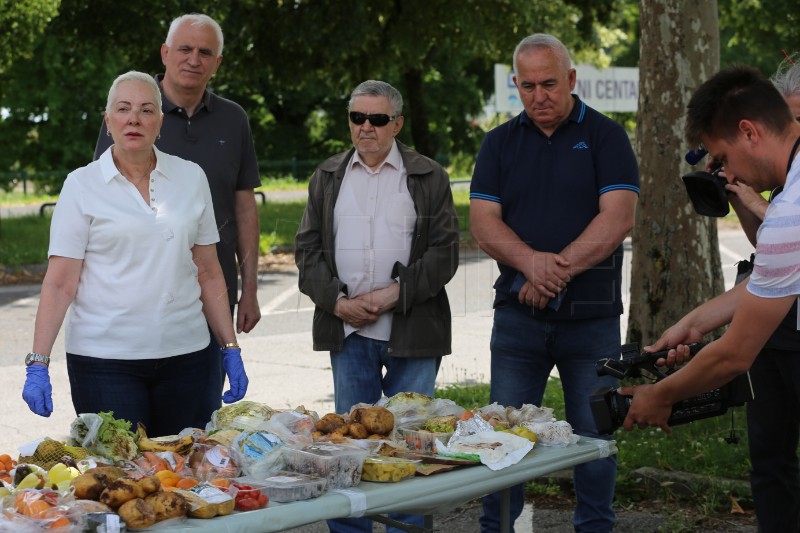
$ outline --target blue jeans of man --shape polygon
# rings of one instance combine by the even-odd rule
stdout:
[[[206,383],[208,366],[197,362],[204,360],[205,350],[161,359],[124,360],[90,357],[67,353],[67,367],[73,404],[76,414],[113,411],[115,418],[131,421],[134,432],[138,421],[144,424],[148,434],[154,436],[173,435],[188,427],[200,427],[196,398],[197,390]]]
[[[589,397],[598,387],[615,386],[618,381],[607,376],[598,377],[595,368],[596,360],[606,357],[618,357],[620,353],[620,323],[618,317],[579,320],[553,321],[535,319],[521,307],[513,305],[495,309],[491,343],[491,384],[490,401],[507,406],[519,407],[523,404],[541,405],[546,384],[554,365],[558,370],[564,393],[566,418],[576,434],[609,440],[608,436],[599,436],[590,410]],[[615,514],[612,507],[616,473],[616,456],[605,458],[574,466],[573,479],[577,502],[573,518],[574,529],[579,532],[608,532],[614,528]],[[500,492],[483,497],[483,514],[480,519],[482,533],[494,533],[500,530]],[[511,488],[511,524],[520,515],[524,504],[524,483]]]
[[[758,356],[751,367],[750,372],[755,398],[747,404],[747,416],[749,447],[751,466],[751,486],[760,533],[800,532],[800,465],[797,452],[800,435],[800,353],[766,348]]]
[[[336,412],[341,414],[348,413],[353,405],[360,403],[374,404],[384,395],[389,397],[400,392],[416,392],[430,396],[434,395],[435,381],[442,357],[409,358],[395,357],[388,355],[388,342],[367,338],[354,333],[347,337],[342,350],[330,353],[334,382],[335,404]],[[373,532],[373,521],[363,518],[347,518],[328,521],[329,530],[333,533]],[[424,518],[420,515],[390,514],[390,518],[422,527]],[[400,532],[397,528],[387,526],[387,533]]]

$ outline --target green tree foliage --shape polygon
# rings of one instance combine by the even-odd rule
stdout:
[[[221,78],[236,80],[225,92],[239,93],[240,99],[263,102],[265,114],[257,121],[264,129],[255,136],[263,140],[266,156],[278,158],[295,157],[322,158],[349,144],[344,111],[350,90],[361,81],[372,78],[382,79],[396,86],[404,94],[406,123],[401,139],[428,155],[446,159],[449,153],[463,149],[475,150],[482,134],[473,127],[469,117],[479,114],[486,97],[493,91],[492,65],[496,62],[509,62],[514,45],[533,28],[561,34],[572,45],[579,41],[573,21],[582,19],[579,11],[562,2],[530,2],[503,0],[439,0],[435,2],[420,0],[312,2],[299,0],[266,4],[259,2],[236,2],[231,9],[227,27],[238,29],[231,42],[237,53],[226,58]],[[309,119],[319,123],[317,132],[308,127]]]
[[[772,75],[784,58],[783,50],[790,55],[800,52],[800,11],[796,0],[718,0],[721,50],[721,66],[725,67],[735,64],[747,64],[758,68],[766,75]]]
[[[30,58],[32,48],[38,37],[58,10],[59,0],[0,0],[0,75],[16,61]]]
[[[96,141],[108,86],[117,74],[132,69],[158,74],[162,69],[159,51],[172,18],[186,12],[205,12],[219,21],[225,32],[224,62],[210,84],[215,91],[240,103],[250,114],[259,159],[321,159],[351,145],[344,110],[350,90],[363,79],[382,79],[396,85],[405,98],[403,141],[447,164],[456,153],[474,154],[484,133],[475,121],[493,90],[493,63],[509,63],[514,46],[525,35],[537,31],[556,33],[579,58],[602,56],[604,49],[622,41],[597,30],[597,23],[611,20],[629,0],[598,3],[581,0],[381,0],[376,1],[236,0],[224,3],[210,1],[144,0],[135,3],[77,0],[63,0],[58,15],[35,42],[31,60],[20,60],[0,77],[0,105],[8,113],[0,122],[0,140],[7,149],[0,152],[0,170],[69,170],[88,163]],[[50,190],[58,190],[62,176],[49,185]]]

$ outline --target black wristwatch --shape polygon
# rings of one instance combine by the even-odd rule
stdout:
[[[32,365],[34,363],[43,363],[45,366],[49,366],[50,358],[49,356],[32,352],[26,355],[25,360],[25,365],[28,366]]]

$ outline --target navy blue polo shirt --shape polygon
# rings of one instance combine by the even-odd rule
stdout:
[[[483,140],[472,176],[470,198],[501,203],[503,220],[525,242],[538,251],[558,253],[578,237],[599,212],[599,199],[602,194],[616,190],[639,191],[638,166],[627,134],[620,125],[590,107],[573,94],[575,102],[568,119],[548,138],[530,119],[524,111],[514,118],[490,131]],[[541,310],[521,305],[509,291],[518,271],[498,262],[500,274],[495,284],[496,294],[495,305],[517,305],[541,318],[554,319],[579,319],[617,316],[622,313],[621,289],[622,249],[621,244],[613,254],[591,269],[575,277],[568,285],[564,299],[557,311],[548,308]]]

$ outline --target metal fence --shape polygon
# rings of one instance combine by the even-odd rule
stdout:
[[[0,190],[19,190],[24,194],[33,193],[37,187],[41,185],[57,183],[59,179],[64,180],[71,170],[36,171],[18,170],[20,171],[0,172]],[[272,178],[280,178],[289,176],[298,181],[308,179],[321,161],[293,158],[279,160],[275,159],[258,161],[260,173],[263,177]]]

